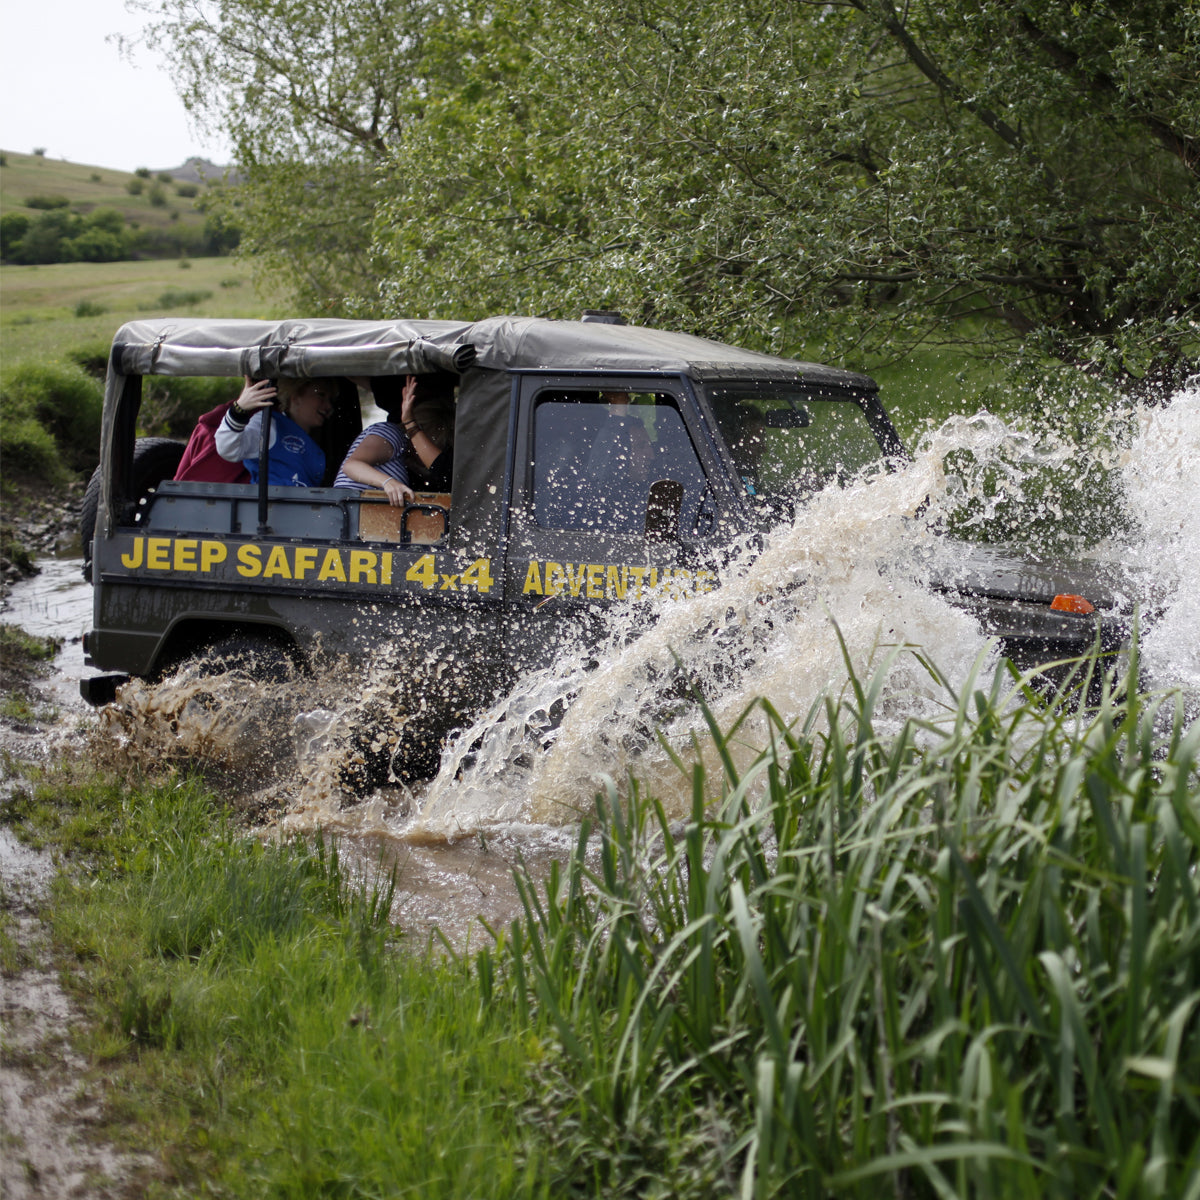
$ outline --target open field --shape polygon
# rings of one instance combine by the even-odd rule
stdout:
[[[56,196],[65,197],[72,209],[85,215],[99,207],[116,209],[132,225],[149,229],[168,229],[177,222],[195,226],[203,225],[204,217],[196,203],[204,197],[205,185],[200,185],[196,198],[178,194],[179,181],[160,182],[154,174],[142,181],[143,189],[139,195],[131,195],[127,188],[135,174],[105,168],[4,151],[6,163],[0,173],[0,208],[5,212],[21,212],[34,217],[41,210],[27,206],[30,198]],[[160,183],[166,203],[153,204],[150,194],[154,183]]]
[[[263,317],[283,314],[278,301],[262,295],[256,288],[249,265],[229,258],[196,258],[185,270],[177,260],[147,260],[96,264],[80,263],[0,267],[0,349],[5,367],[26,359],[57,360],[70,347],[99,340],[107,342],[124,321],[155,316]],[[80,302],[90,303],[92,315],[75,317]],[[184,299],[189,292],[194,298],[190,304]]]

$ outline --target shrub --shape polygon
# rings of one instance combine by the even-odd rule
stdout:
[[[205,249],[204,253],[216,256],[230,253],[239,245],[241,237],[241,228],[223,215],[212,213],[206,218],[203,235]]]
[[[10,452],[14,426],[20,428],[26,455],[37,459],[37,465],[30,461],[30,469],[47,469],[45,458],[48,451],[58,470],[52,473],[55,479],[61,478],[65,468],[77,472],[90,472],[98,460],[103,388],[78,367],[26,362],[7,373],[0,396],[4,420],[6,457]],[[31,426],[37,426],[46,436],[40,436]]]
[[[120,235],[99,229],[91,228],[84,231],[64,246],[63,260],[87,262],[114,262],[128,257],[128,240]]]
[[[153,311],[157,309],[169,309],[183,307],[191,307],[211,297],[212,291],[204,289],[186,289],[168,288],[157,299],[154,303],[140,306],[143,311]]]
[[[121,234],[126,230],[125,219],[122,213],[116,209],[109,207],[100,207],[88,214],[84,221],[85,227],[101,229],[111,233]]]
[[[155,207],[165,207],[167,203],[167,195],[165,190],[161,184],[157,182],[151,185],[147,194],[151,205]]]
[[[96,183],[102,182],[102,175],[98,172],[92,172],[89,177],[91,182]]]
[[[137,178],[146,179],[150,179],[152,174],[149,168],[143,166],[136,168],[134,173]]]
[[[186,198],[193,198],[198,195],[199,189],[197,184],[186,182],[181,182],[176,185],[176,194],[181,197]]]
[[[237,398],[242,385],[240,378],[216,377],[185,377],[147,376],[143,386],[143,405],[139,415],[144,435],[184,439],[189,437],[200,415],[219,405]]]
[[[0,447],[0,457],[5,477],[15,469],[34,475],[51,484],[60,485],[68,481],[68,474],[61,460],[58,447],[53,437],[32,415],[16,412],[5,391],[0,391],[0,418],[4,431],[3,443]]]
[[[155,258],[176,258],[186,256],[202,256],[211,252],[206,250],[203,232],[197,228],[181,224],[174,224],[168,228],[151,229],[145,228],[139,229],[133,239],[133,245],[139,256]]]
[[[41,210],[47,210],[68,208],[70,203],[67,197],[60,195],[35,195],[27,198],[25,203],[26,207]]]
[[[34,147],[32,152],[35,157],[44,157],[46,153],[46,147]]]
[[[101,262],[116,261],[129,257],[133,239],[121,213],[111,208],[99,208],[86,217],[62,208],[55,208],[43,212],[32,221],[21,214],[6,214],[2,220],[3,256],[13,262],[31,264],[78,261]]]
[[[142,194],[145,186],[143,179],[139,177],[135,177],[126,182],[126,189],[129,194],[135,196]]]
[[[68,249],[71,258],[78,261],[105,262],[129,258],[133,239],[132,233],[126,226],[124,216],[114,208],[97,208],[83,220],[83,231],[73,238]]]
[[[167,172],[159,172],[155,177],[158,182],[167,185],[174,183],[173,177]]]
[[[23,213],[5,213],[0,218],[0,257],[7,259],[13,256],[17,247],[27,232],[31,224],[31,219]]]
[[[74,314],[76,318],[85,318],[103,315],[107,311],[107,307],[92,300],[84,299],[76,303],[74,310]]]
[[[13,249],[11,256],[14,262],[29,264],[41,264],[73,260],[73,255],[68,243],[83,230],[83,219],[77,214],[65,209],[58,208],[43,212],[31,222],[25,234]]]
[[[106,340],[96,339],[75,346],[65,351],[64,357],[91,377],[103,382],[106,376],[111,344]]]

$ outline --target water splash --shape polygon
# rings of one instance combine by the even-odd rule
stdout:
[[[1122,463],[1130,512],[1140,528],[1131,548],[1147,582],[1163,593],[1162,612],[1145,636],[1142,645],[1145,666],[1156,687],[1181,687],[1188,695],[1194,710],[1200,703],[1200,521],[1197,517],[1197,505],[1200,501],[1200,380],[1196,380],[1165,408],[1147,407],[1137,411],[1138,431]]]
[[[757,696],[766,696],[786,722],[802,721],[825,693],[845,681],[847,658],[858,675],[868,674],[898,647],[922,648],[897,654],[890,668],[879,711],[882,720],[941,711],[946,694],[921,656],[932,659],[945,677],[962,680],[988,645],[975,620],[923,586],[913,549],[934,535],[917,515],[931,494],[945,489],[941,455],[930,450],[904,469],[819,493],[798,512],[793,523],[772,532],[763,551],[747,563],[744,556],[723,572],[719,590],[693,599],[659,599],[654,627],[635,634],[633,609],[617,611],[606,645],[564,656],[550,669],[530,675],[453,741],[411,827],[427,835],[460,836],[493,819],[567,823],[587,811],[599,781],[634,773],[677,812],[688,804],[687,787],[660,738],[677,754],[687,754],[704,721],[693,694],[701,693],[720,726],[728,728]],[[766,729],[755,721],[743,727],[747,755],[766,740]]]

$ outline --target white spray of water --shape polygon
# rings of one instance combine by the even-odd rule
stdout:
[[[927,500],[935,511],[971,509],[985,523],[1006,503],[1031,503],[1022,490],[1032,471],[1120,466],[1137,534],[1106,553],[1143,566],[1145,591],[1168,589],[1168,607],[1143,643],[1156,683],[1200,691],[1200,525],[1192,515],[1200,489],[1200,391],[1179,394],[1170,406],[1139,412],[1139,431],[1122,454],[1113,448],[1124,420],[1117,411],[1085,463],[1076,444],[1043,430],[1034,436],[988,413],[955,418],[925,438],[911,465],[815,496],[749,565],[726,569],[717,592],[685,600],[661,599],[652,629],[635,633],[633,611],[615,613],[607,647],[565,656],[547,670],[530,674],[454,739],[405,836],[451,839],[492,823],[569,822],[588,810],[599,782],[633,773],[678,811],[687,804],[687,785],[659,743],[659,735],[687,759],[694,732],[705,741],[702,717],[688,690],[699,688],[721,728],[727,730],[757,696],[767,697],[786,722],[802,722],[824,694],[846,687],[846,660],[861,679],[892,656],[876,718],[877,728],[913,716],[936,716],[974,670],[986,680],[996,662],[976,621],[924,586],[917,550],[933,536],[917,515]],[[1065,519],[1053,490],[1043,493],[1030,511],[1049,524]],[[770,733],[763,718],[741,728],[748,754],[765,744]],[[956,451],[966,453],[977,470],[965,476],[947,469]],[[925,667],[932,661],[950,691]],[[920,652],[890,653],[901,645]]]
[[[1200,381],[1175,396],[1167,407],[1142,409],[1138,414],[1139,430],[1122,464],[1130,511],[1140,526],[1139,543],[1133,548],[1144,569],[1166,595],[1163,609],[1142,641],[1144,664],[1155,686],[1182,688],[1195,704],[1200,696]]]
[[[634,773],[677,810],[687,804],[687,787],[657,737],[687,757],[693,733],[704,733],[703,717],[690,695],[692,687],[702,692],[719,726],[727,730],[757,696],[767,697],[786,723],[802,722],[822,695],[844,683],[847,657],[856,673],[865,678],[899,646],[921,647],[948,679],[963,680],[987,646],[975,620],[921,585],[912,550],[931,535],[916,515],[928,495],[944,491],[941,445],[933,445],[902,470],[825,491],[808,502],[790,526],[778,528],[750,564],[726,569],[719,589],[702,597],[659,600],[655,626],[639,635],[632,634],[632,611],[617,612],[607,647],[562,658],[552,668],[529,675],[454,741],[411,829],[418,836],[456,837],[490,821],[569,822],[588,809],[599,780]],[[891,663],[877,716],[883,721],[942,711],[947,695],[915,653],[900,653]],[[739,731],[750,753],[769,738],[764,718]],[[561,723],[552,728],[547,714],[566,707]]]

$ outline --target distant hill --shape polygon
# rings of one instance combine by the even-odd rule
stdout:
[[[219,165],[198,156],[188,158],[181,166],[155,171],[155,175],[166,174],[179,181],[196,183],[223,182],[233,184],[239,182],[239,177],[235,168]]]
[[[17,249],[17,239],[11,232],[14,220],[32,225],[50,212],[64,210],[86,220],[97,210],[115,210],[122,218],[133,257],[169,257],[227,252],[229,245],[218,249],[207,226],[206,203],[215,190],[237,183],[226,177],[226,169],[195,156],[176,168],[157,171],[144,168],[129,172],[8,151],[0,151],[0,210],[10,230],[4,238],[3,255],[8,262],[58,262],[56,257],[33,257]]]

